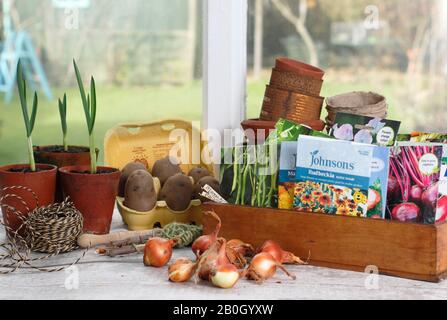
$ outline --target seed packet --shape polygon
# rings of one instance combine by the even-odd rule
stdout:
[[[279,167],[278,190],[278,209],[293,209],[294,194],[295,184],[295,179],[297,156],[297,141],[281,142],[280,157]]]
[[[220,179],[220,186],[223,197],[231,204],[242,205],[246,205],[258,207],[277,207],[277,186],[279,147],[277,144],[265,144],[261,145],[246,145],[227,148],[223,148],[221,154]]]
[[[445,133],[427,133],[417,132],[413,132],[410,134],[399,134],[398,137],[398,141],[424,142],[443,143],[447,143],[447,134]]]
[[[385,213],[386,191],[388,172],[389,148],[338,140],[324,138],[301,136],[298,139],[297,150],[298,154],[296,168],[296,183],[294,197],[294,210],[341,215],[377,218],[383,218]]]
[[[447,146],[443,144],[429,143],[399,142],[397,146],[391,151],[389,186],[387,212],[392,219],[404,222],[412,222],[428,224],[440,223],[445,221],[447,217],[447,178],[446,174],[447,162]]]
[[[330,135],[337,139],[369,144],[375,144],[381,146],[392,146],[395,144],[400,126],[401,122],[397,121],[385,119],[375,118],[364,116],[338,112],[336,116]]]
[[[266,143],[280,143],[284,141],[296,141],[300,135],[305,135],[323,137],[330,137],[329,135],[320,131],[313,130],[309,127],[295,123],[295,122],[285,119],[279,119],[275,125],[275,129],[269,136],[266,140]]]

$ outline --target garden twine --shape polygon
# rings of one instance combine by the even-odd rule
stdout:
[[[6,274],[14,272],[20,268],[26,267],[45,272],[53,272],[60,271],[77,263],[84,257],[88,249],[74,262],[68,266],[58,267],[49,267],[35,266],[32,262],[42,261],[58,255],[64,253],[72,251],[78,248],[77,241],[78,236],[82,233],[83,225],[83,218],[81,213],[75,208],[73,203],[67,198],[64,202],[43,207],[39,207],[37,197],[33,191],[27,188],[16,186],[3,189],[4,196],[0,198],[0,206],[6,218],[6,212],[14,214],[22,223],[20,227],[16,230],[12,230],[5,221],[0,220],[0,224],[4,226],[7,232],[8,241],[4,243],[0,243],[0,274]],[[19,196],[14,193],[15,190],[23,190],[32,194],[36,204],[36,209],[31,211],[27,203]],[[27,216],[15,208],[5,203],[6,200],[12,198],[17,199],[30,214]],[[31,256],[31,252],[47,253],[47,255],[33,258]],[[19,235],[18,230],[25,230],[25,236]]]

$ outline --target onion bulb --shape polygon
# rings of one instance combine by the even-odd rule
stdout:
[[[210,248],[211,246],[216,240],[221,227],[221,220],[217,214],[213,211],[208,211],[203,214],[208,214],[210,215],[217,220],[217,223],[214,231],[210,234],[201,236],[194,241],[192,245],[192,250],[194,254],[198,257]]]
[[[217,266],[217,268],[211,272],[210,277],[211,282],[217,287],[226,289],[231,288],[236,284],[240,277],[238,270],[233,264],[225,264],[223,265]]]
[[[278,263],[283,264],[306,264],[306,263],[292,253],[288,251],[283,250],[280,245],[276,242],[272,240],[268,240],[262,245],[258,251],[259,252],[265,252],[270,254]]]
[[[197,264],[187,258],[178,258],[174,263],[169,266],[168,273],[169,280],[173,282],[185,282],[189,280],[193,275],[195,271]]]
[[[256,281],[261,282],[270,278],[276,273],[276,269],[277,267],[284,271],[287,275],[293,279],[297,278],[283,267],[284,266],[275,260],[275,258],[269,253],[265,252],[261,252],[256,255],[252,260],[250,265],[247,271],[247,278],[251,280],[255,280]]]
[[[229,259],[231,264],[235,265],[238,269],[242,269],[246,266],[247,262],[245,258],[247,256],[253,256],[254,250],[252,246],[241,241],[237,239],[233,239],[227,242],[226,254],[228,259]]]
[[[219,267],[223,265],[230,264],[230,262],[226,254],[226,240],[222,238],[218,238],[212,245],[209,249],[202,254],[198,260],[197,272],[200,279],[209,281],[212,272],[219,269]]]
[[[169,240],[157,237],[148,240],[145,246],[144,251],[144,256],[143,261],[146,266],[161,267],[166,265],[169,261],[172,255],[173,247],[176,242],[177,241],[173,239]]]

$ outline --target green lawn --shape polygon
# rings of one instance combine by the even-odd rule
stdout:
[[[202,94],[201,82],[196,82],[190,85],[182,87],[133,87],[123,88],[98,86],[97,90],[98,100],[98,109],[96,131],[96,141],[101,148],[105,132],[116,124],[126,122],[147,122],[170,118],[175,118],[187,120],[201,120],[201,98]],[[25,131],[17,96],[10,104],[0,103],[0,165],[11,163],[21,163],[27,161],[27,155]],[[61,144],[61,137],[58,111],[56,101],[47,101],[44,97],[40,97],[39,109],[33,138],[34,145]],[[87,131],[79,94],[76,88],[72,88],[67,91],[68,101],[69,144],[86,145],[88,141]],[[258,117],[264,93],[265,85],[268,81],[267,77],[257,82],[248,81],[248,109],[247,114],[249,118]],[[374,90],[369,83],[361,83],[357,82],[341,83],[337,80],[327,79],[324,85],[322,95],[327,96],[354,90]],[[387,96],[391,105],[394,105],[393,97],[394,85],[389,85],[378,91]],[[63,96],[63,90],[54,89],[54,96]],[[391,117],[395,116],[394,112],[390,112]]]

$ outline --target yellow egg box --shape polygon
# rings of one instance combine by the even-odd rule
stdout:
[[[214,169],[212,165],[206,164],[201,161],[193,161],[197,154],[193,148],[193,139],[201,136],[200,130],[188,122],[180,120],[165,120],[149,123],[143,123],[121,124],[109,130],[105,135],[104,148],[105,164],[121,169],[129,162],[136,161],[143,163],[150,171],[155,161],[170,155],[180,160],[180,167],[186,175],[192,168],[200,166],[206,168],[214,174]],[[157,201],[156,206],[149,212],[139,212],[126,207],[122,197],[117,197],[117,206],[124,222],[130,230],[144,230],[156,227],[162,227],[172,222],[193,223],[200,226],[202,222],[202,208],[200,200],[192,200],[188,208],[182,212],[170,210],[165,201]],[[203,154],[203,151],[206,147],[206,143],[201,140],[200,144],[199,157]],[[157,194],[159,193],[160,185],[158,179],[154,178]],[[169,153],[173,149],[177,150],[176,154]]]

